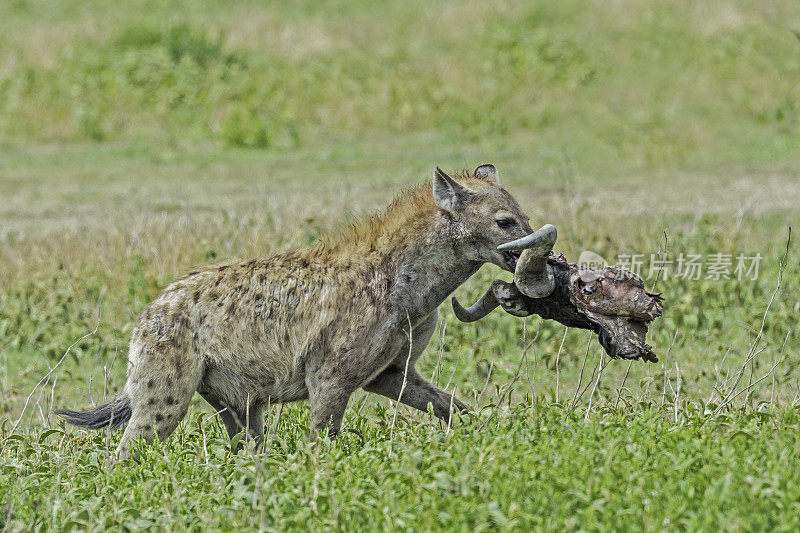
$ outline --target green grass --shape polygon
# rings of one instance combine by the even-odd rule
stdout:
[[[255,528],[290,530],[424,530],[475,531],[503,529],[594,530],[665,529],[794,531],[800,524],[800,470],[794,458],[800,451],[800,413],[793,409],[711,418],[689,413],[677,427],[659,409],[605,410],[588,420],[549,403],[523,401],[505,409],[500,420],[480,429],[475,425],[459,425],[448,433],[437,425],[414,415],[400,417],[394,442],[390,438],[386,412],[354,417],[348,423],[363,432],[364,441],[349,433],[328,447],[315,449],[307,444],[303,412],[295,408],[285,410],[271,454],[230,456],[226,437],[219,424],[195,414],[168,443],[145,449],[140,464],[106,464],[110,453],[104,435],[87,436],[77,445],[59,428],[12,440],[4,454],[2,482],[14,497],[7,503],[11,529],[134,529],[154,527],[184,530]]]
[[[797,530],[799,485],[797,469],[800,379],[800,262],[792,242],[779,288],[779,264],[786,250],[787,228],[800,222],[800,43],[788,29],[800,29],[800,12],[795,2],[543,3],[422,2],[274,3],[126,2],[10,2],[0,25],[0,525],[9,530],[185,529],[346,530],[545,530]],[[459,324],[448,307],[419,365],[477,409],[473,418],[448,427],[401,406],[392,432],[394,403],[358,392],[345,415],[345,427],[357,430],[320,449],[308,446],[305,403],[270,410],[268,422],[278,425],[267,453],[232,456],[220,422],[198,397],[175,436],[144,451],[141,464],[111,464],[119,433],[91,433],[64,427],[51,410],[89,406],[122,387],[131,324],[164,286],[197,264],[275,253],[314,242],[319,235],[385,205],[405,187],[430,177],[434,164],[453,171],[491,161],[536,224],[550,222],[559,227],[558,249],[574,260],[585,249],[612,259],[623,253],[762,255],[757,280],[648,279],[667,298],[664,316],[650,328],[659,364],[608,362],[588,333],[531,318],[526,321],[496,312],[476,324]],[[487,266],[455,293],[464,302],[477,298],[492,279],[509,275]],[[34,387],[79,339],[76,343],[42,387]]]

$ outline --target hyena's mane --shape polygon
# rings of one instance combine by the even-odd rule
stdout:
[[[251,261],[252,262],[267,262],[279,259],[311,265],[320,263],[324,264],[346,262],[354,268],[361,263],[370,263],[394,250],[401,248],[407,243],[417,238],[439,210],[433,198],[432,183],[426,182],[403,189],[385,209],[378,210],[342,225],[327,234],[320,237],[318,242],[312,246],[275,255],[271,258]],[[184,277],[189,277],[202,272],[226,270],[233,266],[239,267],[243,261],[234,260],[220,263],[202,266],[190,270]],[[480,186],[479,181],[466,170],[452,176],[466,186],[474,185]]]
[[[432,186],[430,181],[403,189],[385,209],[376,211],[348,224],[341,226],[330,234],[321,238],[313,253],[324,255],[357,255],[367,253],[380,253],[399,248],[418,237],[439,210],[434,200]],[[479,181],[466,170],[453,175],[458,181],[469,187],[471,183]]]

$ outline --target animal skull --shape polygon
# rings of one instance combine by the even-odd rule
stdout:
[[[479,301],[465,310],[454,297],[452,303],[457,319],[466,322],[478,321],[499,305],[514,316],[527,316],[534,314],[558,321],[570,327],[588,329],[597,333],[601,344],[612,358],[636,359],[657,362],[657,358],[650,345],[646,344],[645,339],[649,323],[661,315],[663,298],[659,294],[646,291],[642,279],[621,267],[607,266],[599,270],[591,270],[567,261],[563,255],[551,253],[557,237],[556,228],[548,224],[537,231],[523,238],[501,245],[498,249],[508,252],[520,250],[512,284],[497,279]]]

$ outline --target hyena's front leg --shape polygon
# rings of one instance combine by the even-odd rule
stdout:
[[[326,343],[326,335],[321,336],[322,341],[310,345],[309,356],[305,368],[305,381],[310,404],[310,425],[312,441],[328,429],[328,437],[334,437],[340,433],[343,418],[349,399],[354,392],[386,365],[384,359],[390,357],[392,353],[383,346],[387,337],[387,333],[373,332],[371,343],[367,340],[370,322],[364,321],[361,328],[349,331],[349,335]],[[375,353],[384,354],[384,357],[374,357]],[[327,353],[325,357],[320,356]]]
[[[398,397],[402,403],[427,412],[429,403],[432,407],[434,415],[443,420],[447,421],[451,420],[451,411],[457,414],[465,414],[469,412],[469,408],[459,399],[437,387],[420,375],[415,368],[409,368],[407,374],[404,367],[391,366],[383,371],[371,382],[364,387],[365,390],[383,395],[396,401]]]
[[[349,399],[356,387],[350,383],[334,378],[321,378],[317,376],[307,376],[307,383],[310,406],[310,421],[311,437],[313,441],[323,434],[326,429],[328,430],[328,437],[333,438],[339,434],[341,430],[342,421]]]
[[[429,343],[438,323],[438,311],[431,314],[427,319],[420,322],[412,331],[410,351],[408,340],[405,340],[392,364],[375,377],[372,381],[364,386],[364,390],[382,395],[414,407],[423,411],[427,411],[428,405],[432,405],[435,416],[448,421],[451,416],[451,404],[455,413],[465,413],[469,411],[468,407],[461,401],[437,387],[421,376],[415,368],[415,363]],[[408,369],[406,373],[406,362],[408,362]]]

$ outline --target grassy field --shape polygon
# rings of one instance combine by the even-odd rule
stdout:
[[[800,228],[800,40],[800,4],[791,1],[647,2],[293,2],[53,2],[9,0],[0,23],[0,526],[9,531],[169,529],[352,530],[797,530],[800,525],[800,260],[788,227]],[[457,322],[448,304],[441,307],[441,325],[420,362],[421,369],[473,405],[476,414],[447,428],[429,416],[361,392],[353,397],[344,425],[356,431],[318,448],[307,444],[307,405],[300,403],[269,410],[269,450],[232,455],[220,421],[198,396],[175,436],[142,451],[141,463],[115,464],[111,461],[120,432],[84,432],[63,426],[51,410],[97,404],[124,384],[127,343],[135,319],[165,285],[194,266],[237,258],[262,256],[313,243],[319,236],[385,205],[407,186],[430,178],[434,165],[455,171],[488,161],[498,165],[503,183],[539,225],[550,221],[560,229],[557,248],[573,260],[586,249],[615,262],[622,254],[643,254],[643,278],[666,298],[665,313],[650,329],[660,363],[608,361],[590,334],[536,319],[521,320],[497,311],[474,325]],[[703,258],[700,280],[650,273],[650,254]],[[510,277],[488,265],[455,293],[463,303],[475,299],[494,277]],[[737,256],[760,257],[758,275],[737,279],[734,269]],[[715,253],[730,256],[729,279],[708,277]]]

